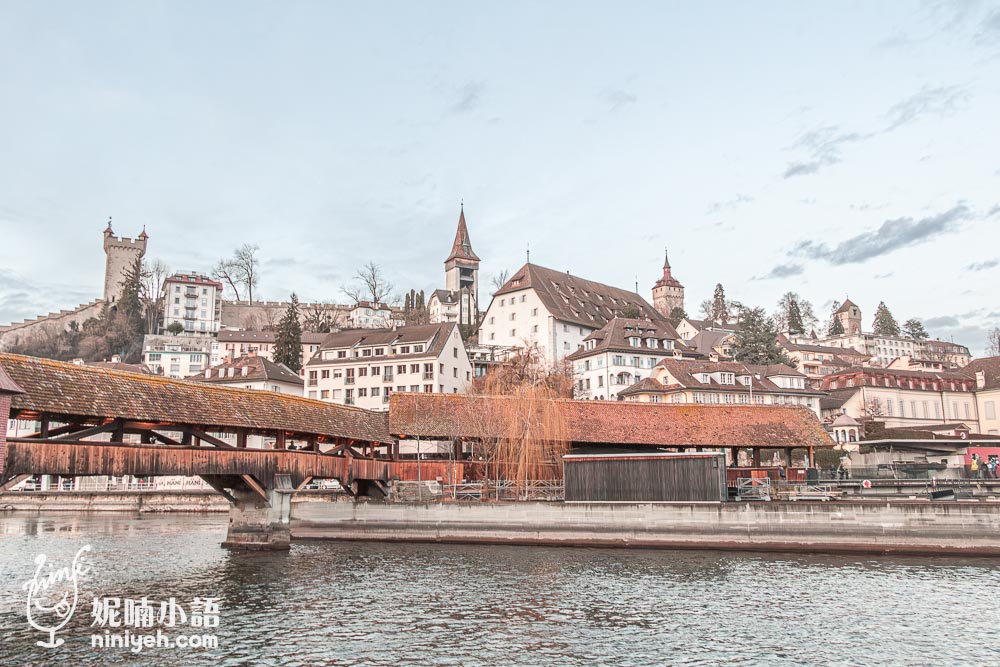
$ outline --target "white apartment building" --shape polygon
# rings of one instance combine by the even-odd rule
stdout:
[[[387,411],[391,392],[463,393],[472,380],[473,369],[456,323],[443,323],[377,330],[350,330],[328,335],[318,354],[306,365],[306,397],[345,405],[353,405],[375,411]]]
[[[565,357],[571,363],[575,381],[574,397],[579,399],[606,400],[617,400],[619,391],[629,387],[651,374],[654,367],[665,358],[692,358],[697,355],[679,339],[678,334],[668,322],[615,317],[603,327],[585,337],[581,348]]]
[[[207,336],[199,336],[145,335],[143,343],[143,356],[142,361],[152,373],[174,379],[182,379],[202,372],[211,365],[212,350],[216,340]]]
[[[303,395],[304,381],[295,373],[286,367],[252,353],[206,369],[203,373],[191,376],[188,380],[215,385],[254,390],[268,391],[299,396]]]
[[[162,323],[163,332],[174,322],[182,324],[185,334],[214,334],[218,332],[221,319],[222,297],[223,288],[222,284],[203,275],[194,273],[180,273],[165,279],[164,284],[164,309]]]
[[[389,328],[393,326],[402,326],[404,322],[389,305],[381,303],[375,303],[363,301],[356,304],[351,309],[348,316],[348,326],[352,328],[369,329],[376,329]]]
[[[638,294],[528,263],[523,266],[495,293],[479,328],[479,344],[515,348],[537,347],[542,358],[549,364],[555,364],[581,347],[585,338],[624,312],[635,310],[644,318],[654,321],[664,321],[664,317]]]
[[[988,435],[1000,435],[1000,357],[987,357],[972,361],[963,371],[973,377],[976,384],[976,394],[977,406],[980,423],[980,433]]]

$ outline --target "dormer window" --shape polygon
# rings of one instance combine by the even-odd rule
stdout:
[[[730,385],[734,384],[734,373],[720,373],[720,384]]]
[[[656,349],[658,346],[658,340],[655,338],[648,338],[647,341],[647,346],[651,349]]]
[[[641,339],[640,338],[636,336],[631,336],[633,337],[629,337],[629,345],[632,347],[640,347],[641,343]]]
[[[699,377],[699,381],[702,383],[708,383],[710,380],[710,375],[707,373],[701,373]]]

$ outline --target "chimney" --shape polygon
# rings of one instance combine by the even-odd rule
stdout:
[[[121,358],[120,354],[113,354],[111,358],[111,362],[114,363],[121,363]]]
[[[719,362],[719,356],[717,352],[711,352],[709,356],[709,361],[715,363]]]
[[[976,385],[978,389],[984,389],[986,384],[985,377],[985,372],[982,370],[977,370],[975,374],[976,380]]]
[[[210,379],[211,377],[212,372],[210,368],[208,369],[206,369],[204,373],[204,377],[207,379]]]
[[[241,370],[241,372],[242,376],[246,377],[248,374],[249,369],[247,366],[243,366]]]

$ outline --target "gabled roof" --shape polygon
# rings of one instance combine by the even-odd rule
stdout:
[[[598,352],[611,351],[639,352],[668,355],[673,351],[661,347],[653,349],[645,347],[647,338],[654,338],[659,341],[672,340],[675,347],[683,351],[694,352],[681,342],[675,329],[665,320],[658,321],[615,317],[601,328],[585,337],[583,341],[595,341],[595,347],[590,350],[581,348],[566,357],[570,360],[591,355]],[[628,338],[636,336],[642,338],[642,347],[636,348],[629,345]]]
[[[993,357],[987,357],[973,360],[971,363],[964,367],[963,372],[976,377],[978,372],[983,372],[985,383],[983,389],[987,390],[1000,389],[1000,356]]]
[[[117,361],[102,361],[100,362],[85,362],[84,365],[99,368],[104,368],[112,370],[116,370],[134,373],[153,374],[152,370],[144,363],[131,364]]]
[[[584,401],[559,399],[551,402],[563,419],[569,441],[577,444],[667,447],[680,446],[801,447],[805,446],[832,447],[834,443],[812,411],[802,406],[784,406],[668,404],[610,401]],[[466,395],[394,392],[390,400],[389,430],[400,437],[489,437],[494,420],[489,415],[503,412],[502,402],[512,400],[505,397],[470,396]],[[541,410],[548,408],[548,402],[535,408]]]
[[[304,385],[302,378],[285,366],[256,355],[244,355],[229,362],[214,366],[202,373],[190,376],[188,380],[223,384],[255,381],[273,381],[299,385]],[[233,369],[233,374],[229,375],[229,369]]]
[[[746,364],[735,361],[687,361],[671,359],[664,359],[657,364],[656,369],[665,369],[674,380],[671,384],[664,384],[655,377],[649,377],[619,392],[619,397],[652,392],[665,393],[682,389],[721,391],[729,393],[749,393],[751,387],[737,382],[733,384],[721,384],[711,377],[705,383],[698,377],[702,374],[731,373],[736,377],[749,377],[753,390],[757,392],[825,396],[823,392],[807,388],[799,389],[780,387],[770,378],[781,376],[806,378],[806,376],[789,366],[777,364],[767,366]]]
[[[430,298],[435,298],[443,305],[454,305],[458,303],[458,292],[444,289],[436,289],[431,294],[431,296],[428,300],[428,304],[430,303]]]
[[[480,258],[473,252],[464,214],[464,206],[461,211],[456,234],[451,251],[445,263],[457,258],[479,262]]]
[[[23,394],[24,390],[11,378],[1,364],[0,367],[0,394]]]
[[[12,412],[46,413],[54,417],[117,418],[133,421],[202,425],[229,428],[280,430],[303,434],[327,435],[381,443],[391,443],[383,417],[363,409],[333,404],[277,392],[249,390],[104,369],[18,355],[0,354],[0,366],[25,392],[12,397]]]
[[[638,307],[644,318],[655,321],[665,321],[664,316],[657,311],[639,294],[529,263],[523,266],[494,294],[494,298],[527,289],[533,289],[551,315],[558,321],[573,323],[593,329],[602,327],[629,306]]]
[[[729,337],[735,336],[735,332],[731,331],[723,331],[711,329],[702,329],[689,340],[688,344],[700,354],[707,355],[713,353],[715,347],[721,344]]]
[[[406,326],[393,329],[367,329],[349,330],[328,334],[321,346],[321,350],[342,349],[351,349],[357,347],[384,346],[383,347],[420,344],[427,345],[423,351],[404,354],[389,355],[389,349],[385,350],[385,357],[365,357],[364,361],[407,359],[413,357],[439,356],[450,338],[453,330],[458,327],[456,322],[434,324]],[[358,363],[358,359],[323,359],[319,353],[308,362],[308,366],[341,363]]]

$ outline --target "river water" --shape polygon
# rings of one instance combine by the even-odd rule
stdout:
[[[226,530],[225,516],[72,514],[26,517],[0,514],[0,665],[286,665],[290,666],[343,665],[1000,665],[1000,562],[976,560],[773,555],[715,552],[315,542],[294,544],[289,554],[235,555],[219,547]],[[76,610],[56,636],[66,641],[56,649],[36,646],[46,635],[27,625],[24,583],[33,577],[39,553],[54,567],[68,566],[86,544]],[[141,601],[144,595],[150,603],[173,599],[191,617],[170,627],[154,612],[154,629],[131,629],[136,632],[216,638],[218,648],[150,647],[137,653],[127,649],[94,647],[91,637],[124,630],[109,625],[115,598]],[[192,627],[193,612],[206,610],[195,598],[218,598],[218,627]],[[48,628],[53,619],[36,610],[34,621]]]

